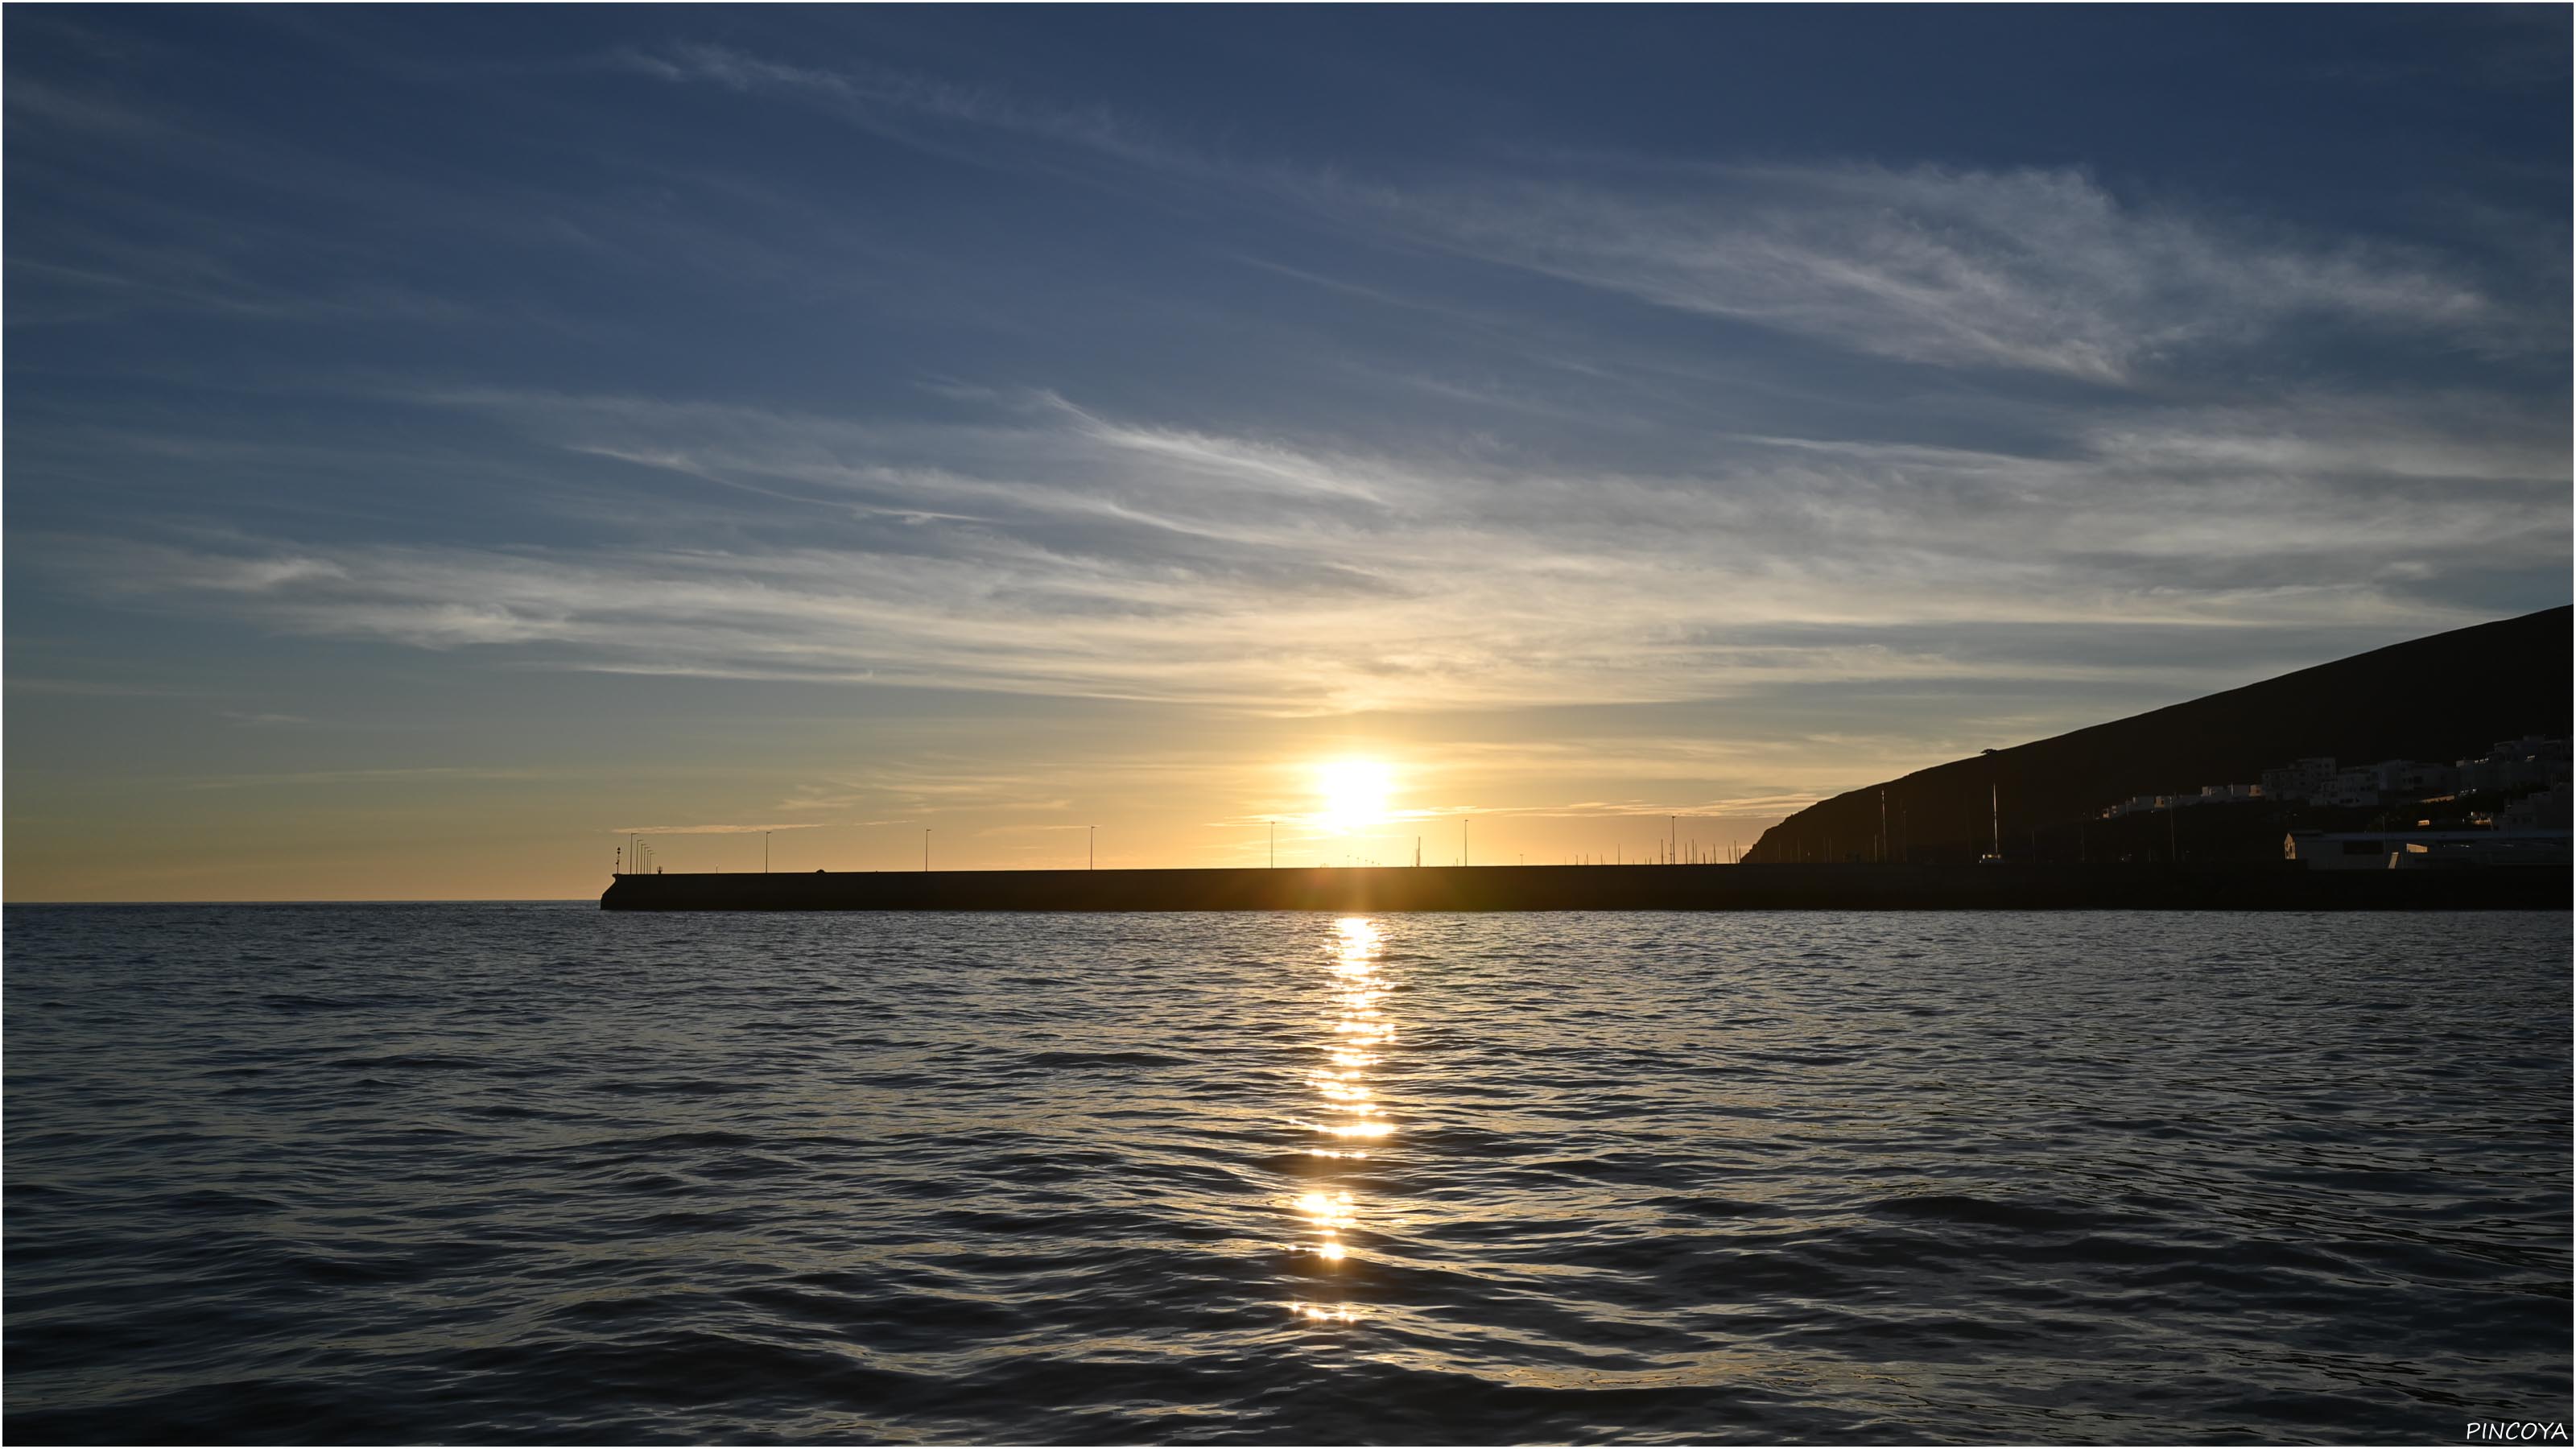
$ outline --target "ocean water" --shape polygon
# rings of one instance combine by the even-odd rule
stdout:
[[[2570,1417],[2570,918],[2566,915],[1862,914],[1395,916],[623,915],[579,905],[13,907],[6,914],[6,1435],[16,1441],[742,1440],[1336,1442],[1854,1440],[2459,1442],[2468,1420]]]

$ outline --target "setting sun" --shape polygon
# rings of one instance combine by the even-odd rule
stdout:
[[[1322,824],[1335,831],[1348,831],[1379,823],[1386,818],[1391,787],[1389,769],[1382,763],[1370,760],[1339,760],[1320,765],[1316,782],[1324,805],[1319,817]]]

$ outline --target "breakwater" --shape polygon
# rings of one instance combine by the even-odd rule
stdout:
[[[2571,877],[2562,870],[2318,871],[2283,865],[1965,865],[1531,866],[655,874],[618,876],[601,898],[601,909],[687,911],[919,910],[924,911],[1241,911],[1448,912],[1622,910],[2339,910],[2568,909]]]

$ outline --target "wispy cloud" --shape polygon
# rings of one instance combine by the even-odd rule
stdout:
[[[2525,435],[2488,443],[2387,410],[2361,447],[2341,436],[2341,414],[2178,415],[2106,429],[2049,454],[1743,438],[1703,472],[1568,472],[1511,457],[1367,452],[1121,420],[1041,394],[1009,402],[982,423],[885,427],[778,412],[494,394],[447,401],[501,414],[557,447],[610,452],[691,488],[653,530],[557,547],[87,541],[52,551],[96,590],[146,607],[218,607],[280,632],[501,651],[531,663],[620,672],[867,682],[1202,703],[1271,712],[1708,697],[1751,679],[1933,673],[1955,665],[1870,644],[1863,631],[1939,621],[2233,627],[2424,620],[2423,578],[2561,557],[2569,506],[2548,445]],[[1767,637],[1788,624],[1842,629],[1850,642]]]
[[[814,104],[888,138],[982,159],[1025,165],[1026,155],[978,153],[973,137],[1030,139],[1123,168],[1104,183],[1132,188],[1135,175],[1158,176],[1201,199],[1219,198],[1393,243],[1437,248],[1690,312],[1744,322],[1866,354],[1928,365],[2026,370],[2112,384],[2309,320],[2445,339],[2447,346],[2523,351],[2557,345],[2556,332],[2501,306],[2449,258],[2388,243],[2304,235],[2287,228],[2124,199],[2082,168],[1977,168],[1840,163],[1681,166],[1599,155],[1444,179],[1400,181],[1273,158],[1231,159],[1103,108],[1049,106],[1002,89],[883,69],[786,64],[719,46],[691,45],[656,53],[621,51],[610,63],[647,75]]]
[[[1161,168],[1197,165],[1197,157],[1133,119],[1104,106],[1047,105],[995,85],[959,82],[917,73],[844,61],[829,67],[780,61],[716,44],[684,43],[657,49],[623,47],[602,58],[601,65],[675,83],[704,83],[821,107],[840,119],[895,138],[947,152],[955,148],[919,128],[923,120],[1036,139]]]
[[[2241,343],[2306,316],[2472,340],[2530,333],[2434,259],[2383,246],[2276,235],[2122,201],[2084,171],[1861,166],[1644,168],[1606,163],[1594,178],[1480,182],[1416,188],[1335,186],[1314,192],[1318,205],[1370,219],[1429,243],[1686,311],[1744,321],[1862,352],[1918,363],[2024,369],[2115,383],[2195,349]]]

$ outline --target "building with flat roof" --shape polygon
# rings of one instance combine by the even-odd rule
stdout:
[[[2356,832],[2292,831],[2284,839],[2284,856],[2313,870],[2396,869],[2538,865],[2565,867],[2571,862],[2569,830],[2388,831]]]

